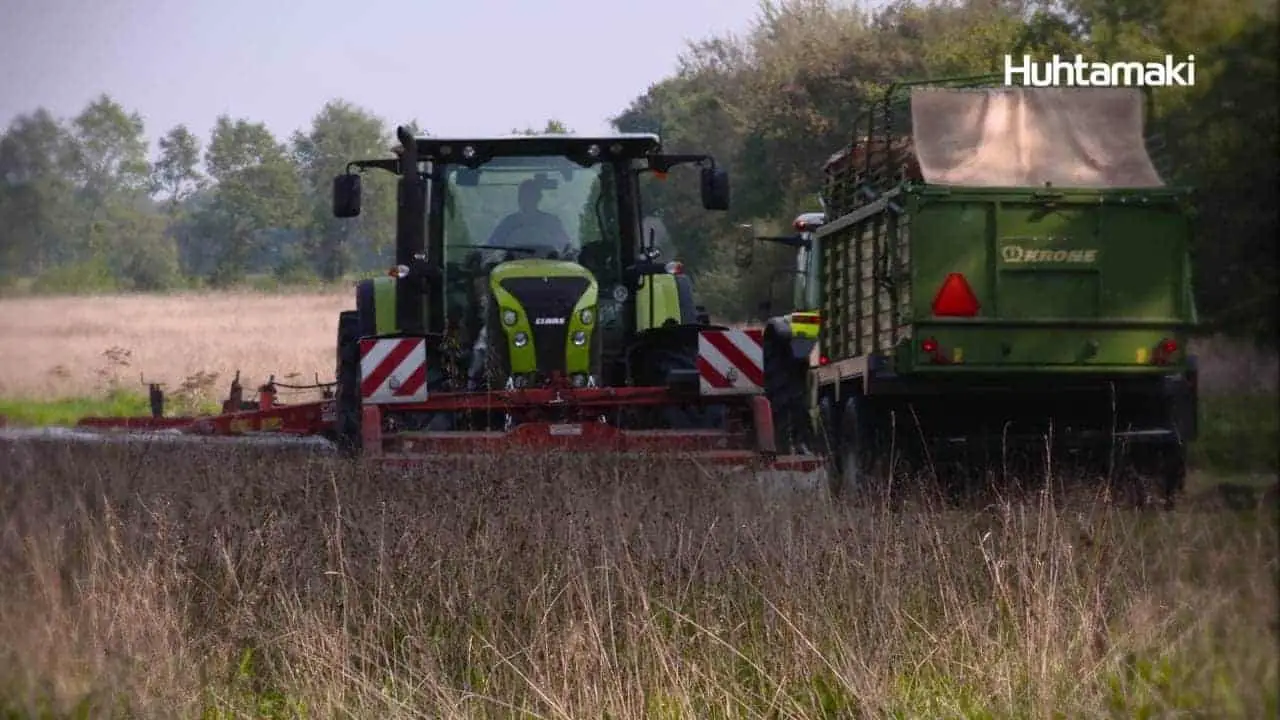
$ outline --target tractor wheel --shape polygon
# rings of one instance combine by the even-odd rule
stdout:
[[[829,396],[824,396],[817,401],[816,417],[812,419],[813,429],[814,445],[810,450],[823,461],[826,473],[828,491],[833,497],[838,496],[840,487],[840,463],[836,449],[839,445],[833,399]]]
[[[776,439],[779,452],[788,453],[801,450],[796,446],[812,444],[813,439],[806,406],[806,379],[807,365],[801,367],[791,356],[790,343],[778,335],[771,326],[767,326],[764,335],[763,361],[764,365],[764,391],[772,406]]]
[[[1183,442],[1170,445],[1159,445],[1142,447],[1135,454],[1134,480],[1138,494],[1143,500],[1147,497],[1145,493],[1148,487],[1159,494],[1159,499],[1165,509],[1173,509],[1179,495],[1184,491],[1187,471],[1187,448]]]
[[[725,417],[723,406],[690,404],[683,406],[665,406],[660,409],[661,424],[670,429],[711,429],[723,427]],[[653,364],[658,377],[666,377],[671,370],[696,370],[696,350],[680,350],[672,349],[656,353],[653,358]]]
[[[336,390],[334,399],[335,405],[334,438],[340,453],[348,458],[360,454],[362,439],[361,423],[360,368],[359,340],[361,336],[359,312],[355,311],[345,311],[340,313],[338,324]]]
[[[875,463],[875,450],[873,421],[866,398],[858,393],[845,400],[836,432],[833,451],[838,460],[837,465],[838,472],[829,474],[829,488],[833,496],[849,495],[858,496],[867,494],[872,487],[872,480]]]
[[[1187,470],[1187,445],[1181,441],[1169,448],[1167,453],[1163,455],[1158,465],[1158,477],[1164,506],[1168,509],[1172,509],[1178,497],[1182,495],[1185,489]]]

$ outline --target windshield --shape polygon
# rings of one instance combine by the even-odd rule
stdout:
[[[610,163],[600,163],[586,169],[564,157],[497,157],[475,170],[453,164],[443,167],[446,186],[444,221],[444,276],[448,316],[473,337],[480,331],[483,293],[480,285],[496,262],[531,258],[571,260],[591,271],[603,288],[615,286],[621,277],[614,169]]]
[[[608,201],[612,196],[612,167],[605,162],[586,169],[565,158],[496,157],[475,171],[459,166],[446,166],[448,200],[445,216],[445,264],[460,264],[479,254],[491,263],[504,257],[525,258],[552,258],[582,261],[583,248],[594,243],[606,243],[608,247],[617,248],[615,210]]]

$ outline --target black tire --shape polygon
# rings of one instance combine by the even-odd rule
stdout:
[[[864,496],[871,490],[876,457],[875,429],[866,398],[860,394],[855,394],[845,400],[838,425],[833,451],[837,459],[837,472],[829,474],[829,488],[833,496]]]
[[[663,406],[660,411],[660,422],[663,427],[670,429],[715,429],[723,427],[725,422],[725,414],[723,405],[711,404],[704,405],[691,404],[683,406]],[[696,349],[663,349],[650,355],[652,366],[657,372],[659,378],[665,378],[671,370],[696,371]]]
[[[1186,440],[1189,430],[1185,426],[1186,398],[1175,395],[1166,401],[1166,415],[1168,426],[1174,437],[1172,442],[1160,444],[1139,444],[1130,448],[1128,467],[1123,475],[1129,490],[1138,505],[1145,506],[1156,500],[1166,509],[1172,509],[1185,490],[1188,460],[1187,455],[1188,448]]]
[[[1154,478],[1160,491],[1162,503],[1166,509],[1173,509],[1177,501],[1184,492],[1187,472],[1187,447],[1185,443],[1180,442],[1166,448],[1153,459],[1152,468]]]
[[[785,454],[793,452],[799,445],[811,445],[815,442],[807,409],[807,360],[802,363],[792,358],[790,342],[770,325],[764,331],[763,351],[765,394],[770,402],[773,416],[776,442],[779,452]]]
[[[334,400],[335,405],[334,438],[340,454],[346,457],[356,457],[362,449],[361,400],[359,388],[360,376],[359,363],[360,359],[359,342],[361,335],[360,314],[356,311],[345,311],[340,313],[338,324],[336,388]]]
[[[817,402],[817,410],[815,419],[813,453],[823,460],[826,473],[828,491],[832,497],[838,497],[840,486],[839,476],[840,468],[838,454],[835,450],[838,446],[838,426],[834,402],[830,396],[823,396]]]

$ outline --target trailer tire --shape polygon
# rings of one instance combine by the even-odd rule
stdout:
[[[361,335],[361,320],[359,311],[345,311],[340,313],[338,323],[336,389],[334,397],[335,418],[334,423],[334,440],[340,454],[345,457],[356,457],[362,449],[361,402],[359,387],[360,375],[359,364],[360,360],[359,343]]]
[[[866,495],[871,488],[871,479],[875,462],[874,431],[873,422],[866,398],[860,394],[854,394],[845,401],[841,413],[833,450],[837,460],[837,472],[829,474],[830,491],[834,497]]]
[[[826,478],[827,488],[832,497],[838,496],[839,475],[840,471],[838,455],[835,450],[838,446],[836,419],[834,411],[834,399],[830,396],[822,396],[817,403],[813,431],[815,447],[811,449],[823,462]]]
[[[1155,472],[1161,493],[1161,499],[1166,509],[1173,509],[1177,499],[1184,493],[1187,471],[1187,447],[1185,443],[1179,442],[1170,448],[1168,453],[1161,454],[1155,464]]]

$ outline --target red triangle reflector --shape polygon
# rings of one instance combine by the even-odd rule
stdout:
[[[972,317],[977,315],[980,308],[979,302],[963,275],[959,273],[951,273],[947,277],[933,300],[932,307],[934,316],[961,317]]]

